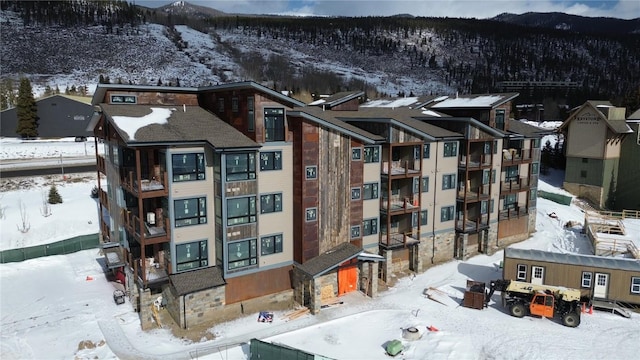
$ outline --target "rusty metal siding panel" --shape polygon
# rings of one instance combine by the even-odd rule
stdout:
[[[243,276],[235,277],[226,279],[225,300],[226,304],[230,304],[245,300],[250,299],[283,291],[288,290],[292,288],[290,277],[291,266],[286,266],[280,268],[264,271]]]
[[[302,181],[301,193],[302,213],[302,226],[301,238],[297,239],[301,245],[301,257],[300,262],[302,263],[314,257],[318,256],[320,252],[318,240],[319,233],[318,229],[319,219],[321,216],[319,202],[319,184],[323,179],[320,173],[319,159],[320,153],[319,143],[320,139],[319,128],[312,123],[305,120],[301,123],[302,137],[301,161]],[[317,179],[307,180],[304,170],[306,166],[318,166]],[[318,208],[316,221],[306,221],[306,217],[305,212],[307,208]]]

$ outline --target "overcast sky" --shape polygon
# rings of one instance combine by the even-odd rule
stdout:
[[[307,15],[330,16],[386,16],[400,14],[410,14],[416,16],[443,17],[489,18],[504,12],[519,14],[527,12],[564,12],[570,14],[593,17],[613,17],[625,19],[640,18],[640,0],[600,1],[585,0],[579,1],[533,0],[493,0],[489,1],[463,0],[192,0],[188,3],[206,6],[229,13]],[[139,5],[155,8],[174,2],[167,0],[128,0]]]

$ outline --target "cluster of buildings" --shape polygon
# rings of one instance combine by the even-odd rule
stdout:
[[[298,302],[316,314],[325,302],[347,292],[358,291],[375,297],[379,286],[408,271],[421,272],[433,264],[493,251],[527,238],[535,230],[536,198],[542,130],[509,118],[516,93],[460,96],[419,97],[363,102],[363,92],[344,92],[307,104],[250,81],[197,88],[99,84],[92,99],[96,111],[88,127],[94,131],[97,146],[104,146],[104,155],[97,154],[101,219],[100,230],[107,264],[122,280],[139,313],[143,329],[153,326],[153,302],[160,298],[175,321],[182,327],[221,321],[268,308],[280,310]]]

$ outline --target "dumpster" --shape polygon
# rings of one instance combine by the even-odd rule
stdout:
[[[124,304],[125,302],[125,293],[121,290],[115,290],[113,294],[113,297],[114,301],[117,305]]]

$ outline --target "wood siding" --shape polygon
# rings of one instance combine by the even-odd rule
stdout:
[[[498,239],[501,239],[516,235],[528,233],[528,216],[525,215],[515,219],[505,220],[499,221],[498,226]]]
[[[226,304],[230,304],[242,301],[291,289],[292,287],[290,278],[291,266],[283,267],[242,276],[230,278],[226,278],[227,284],[225,293],[226,297]]]

